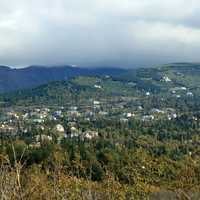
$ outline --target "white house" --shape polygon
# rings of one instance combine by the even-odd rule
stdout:
[[[165,76],[161,79],[166,82],[171,82],[172,81],[169,77]]]
[[[100,105],[100,102],[95,100],[94,102],[93,100],[93,104],[96,105]]]
[[[142,121],[146,121],[153,120],[156,118],[152,115],[146,115],[142,117]]]
[[[63,126],[61,124],[57,124],[55,128],[56,130],[56,131],[60,132],[64,132],[65,131]]]
[[[98,137],[98,132],[96,131],[88,131],[84,132],[84,138],[88,139],[92,139]]]
[[[193,97],[194,96],[192,92],[187,92],[186,95],[190,97]]]
[[[103,88],[99,85],[94,85],[94,88],[101,89]]]

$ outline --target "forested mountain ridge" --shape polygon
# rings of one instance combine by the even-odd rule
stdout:
[[[195,83],[200,73],[200,64],[196,63],[172,63],[172,64],[157,66],[159,67],[144,68],[130,69],[126,69],[111,67],[88,68],[74,67],[66,65],[67,66],[49,66],[51,67],[43,66],[31,66],[29,67],[16,69],[5,66],[0,66],[0,93],[5,93],[18,90],[27,89],[31,89],[38,86],[52,82],[57,81],[65,81],[75,77],[82,76],[110,76],[118,80],[125,81],[125,82],[130,81],[136,82],[140,85],[154,85],[155,87],[149,89],[152,89],[163,87],[154,83],[157,82],[164,76],[168,76],[174,79],[174,80],[182,78],[182,81],[177,81],[181,84],[184,85],[188,83],[181,75],[185,74],[190,80],[189,81]]]
[[[23,89],[31,88],[54,81],[58,81],[67,80],[70,78],[78,76],[94,76],[109,75],[109,76],[113,75],[117,75],[122,73],[126,71],[124,69],[100,67],[101,68],[82,68],[69,66],[65,65],[67,66],[54,66],[50,67],[42,66],[32,66],[25,68],[20,68],[18,69],[12,68],[5,66],[0,66],[0,93],[8,92]]]
[[[196,64],[186,64],[181,63],[173,64],[152,68],[142,68],[129,70],[105,68],[93,69],[84,69],[64,67],[58,68],[49,68],[47,69],[35,67],[31,67],[23,70],[33,70],[33,73],[38,70],[44,71],[46,75],[46,71],[54,76],[54,81],[45,79],[41,82],[48,82],[37,87],[20,90],[10,93],[5,93],[0,96],[2,101],[12,102],[16,104],[21,101],[33,104],[39,104],[43,103],[54,104],[66,104],[66,102],[86,100],[90,97],[99,99],[110,96],[111,97],[117,96],[126,97],[142,97],[149,93],[153,95],[162,96],[171,100],[172,96],[179,98],[179,97],[190,96],[196,97],[200,96],[200,65]],[[67,80],[60,79],[65,76],[61,74],[62,70],[69,74]],[[4,68],[3,71],[9,71],[9,68]],[[73,73],[69,73],[72,69]],[[36,82],[38,83],[42,80]]]

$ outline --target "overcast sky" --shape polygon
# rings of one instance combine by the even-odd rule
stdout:
[[[176,62],[199,62],[200,58],[199,54],[200,46],[200,0],[16,0],[0,0],[0,64],[16,66],[23,66],[35,64],[52,65],[67,64],[71,64],[83,66],[100,66],[104,65],[111,66],[129,67],[150,66],[163,63]]]

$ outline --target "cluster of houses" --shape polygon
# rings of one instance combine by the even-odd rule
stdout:
[[[177,98],[181,98],[181,94],[179,93],[181,93],[187,96],[188,97],[192,97],[194,96],[193,92],[189,91],[190,90],[186,87],[183,86],[179,87],[175,87],[170,89],[171,92],[173,96]],[[172,80],[166,75],[164,75],[161,79],[161,81],[168,83],[168,82],[172,82]],[[181,74],[181,76],[184,75],[178,72],[177,75],[180,76]]]
[[[10,133],[14,135],[18,133],[19,128],[25,134],[29,132],[31,126],[40,126],[41,134],[36,134],[34,137],[34,145],[39,146],[41,141],[47,140],[51,141],[55,139],[52,135],[44,133],[47,128],[49,132],[54,132],[59,143],[63,138],[72,138],[77,137],[83,140],[90,140],[98,137],[98,132],[95,130],[82,130],[75,124],[78,124],[79,120],[88,121],[92,122],[101,118],[116,119],[123,123],[125,123],[130,120],[135,119],[143,121],[143,122],[157,120],[162,118],[164,119],[171,120],[176,119],[179,115],[178,111],[174,109],[170,108],[164,108],[160,109],[156,108],[152,108],[149,110],[144,109],[143,105],[135,104],[132,106],[130,106],[130,102],[134,102],[136,101],[134,97],[117,97],[113,100],[104,99],[91,99],[88,101],[88,105],[71,105],[65,106],[43,107],[38,107],[16,108],[16,110],[6,110],[1,114],[0,125],[0,132],[5,133]],[[178,98],[181,98],[180,91],[185,92],[188,97],[193,97],[193,93],[185,87],[177,87],[171,89],[171,93]],[[173,81],[168,77],[164,76],[161,81],[168,82]],[[100,85],[97,84],[93,86],[98,89],[103,89]],[[148,91],[144,94],[147,96],[151,96],[151,92]],[[28,123],[29,128],[26,127]]]
[[[193,92],[189,90],[190,89],[184,86],[179,86],[181,87],[177,87],[169,88],[169,90],[172,95],[172,97],[181,98],[183,96],[190,97],[190,98],[194,96]],[[172,79],[171,79],[166,75],[165,75],[161,77],[160,82],[171,83],[173,83]],[[151,96],[151,92],[147,91],[145,92],[145,96]]]
[[[54,109],[46,108],[31,108],[20,110],[5,111],[5,112],[1,114],[0,125],[0,130],[1,136],[6,137],[18,137],[17,133],[18,134],[29,135],[33,127],[38,130],[37,134],[32,136],[32,143],[29,145],[36,147],[40,147],[41,142],[48,141],[52,141],[56,138],[57,142],[60,143],[63,138],[71,138],[78,137],[83,140],[90,140],[98,137],[98,132],[94,130],[87,130],[81,131],[83,130],[78,129],[76,124],[78,119],[77,119],[81,114],[81,113],[76,106],[72,106],[65,110],[64,107],[58,109],[52,108]],[[61,121],[66,118],[67,119],[65,124]],[[101,113],[105,115],[107,113]],[[69,127],[68,131],[66,127]]]
[[[13,131],[17,129],[19,125],[18,122],[20,122],[21,127],[23,123],[36,125],[41,124],[39,125],[49,122],[56,125],[54,129],[55,131],[60,133],[65,132],[63,125],[59,122],[64,120],[68,122],[78,122],[79,120],[92,121],[98,120],[100,118],[110,118],[119,120],[122,122],[126,122],[129,120],[134,118],[143,121],[147,121],[159,119],[163,116],[169,120],[177,118],[177,112],[173,109],[161,109],[153,108],[148,111],[144,111],[143,106],[139,105],[135,109],[127,107],[125,101],[112,103],[110,104],[110,108],[107,104],[105,109],[101,101],[97,100],[93,100],[91,106],[70,106],[66,108],[65,107],[47,108],[48,107],[40,108],[30,108],[18,111],[11,111],[5,112],[6,117],[7,116],[6,120],[0,119],[0,131],[12,130]],[[63,135],[63,137],[74,137],[81,134],[79,133],[81,132],[76,130],[78,129],[74,126],[71,126],[71,135]],[[80,133],[83,135],[87,138],[91,137],[89,133]]]

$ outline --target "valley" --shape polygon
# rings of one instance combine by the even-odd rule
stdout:
[[[14,171],[6,171],[2,167],[2,173],[15,173],[16,163],[22,165],[21,172],[21,183],[25,186],[19,191],[24,195],[28,195],[27,191],[31,190],[34,180],[39,179],[34,189],[36,192],[34,198],[38,198],[38,191],[42,184],[46,184],[47,190],[42,189],[45,195],[49,195],[49,198],[53,198],[53,191],[59,192],[62,197],[66,199],[88,198],[88,192],[96,199],[133,199],[147,199],[158,194],[169,196],[180,195],[183,200],[187,196],[198,194],[200,183],[199,169],[200,161],[199,157],[200,153],[200,92],[199,88],[200,78],[200,64],[177,63],[153,68],[131,70],[109,75],[104,73],[96,75],[78,75],[67,80],[53,81],[33,88],[0,94],[0,135],[1,141],[0,150],[2,166],[12,166]],[[27,182],[24,177],[31,178],[31,182]],[[71,188],[67,193],[64,188]],[[11,187],[17,187],[17,182]],[[56,186],[51,185],[56,182]]]

